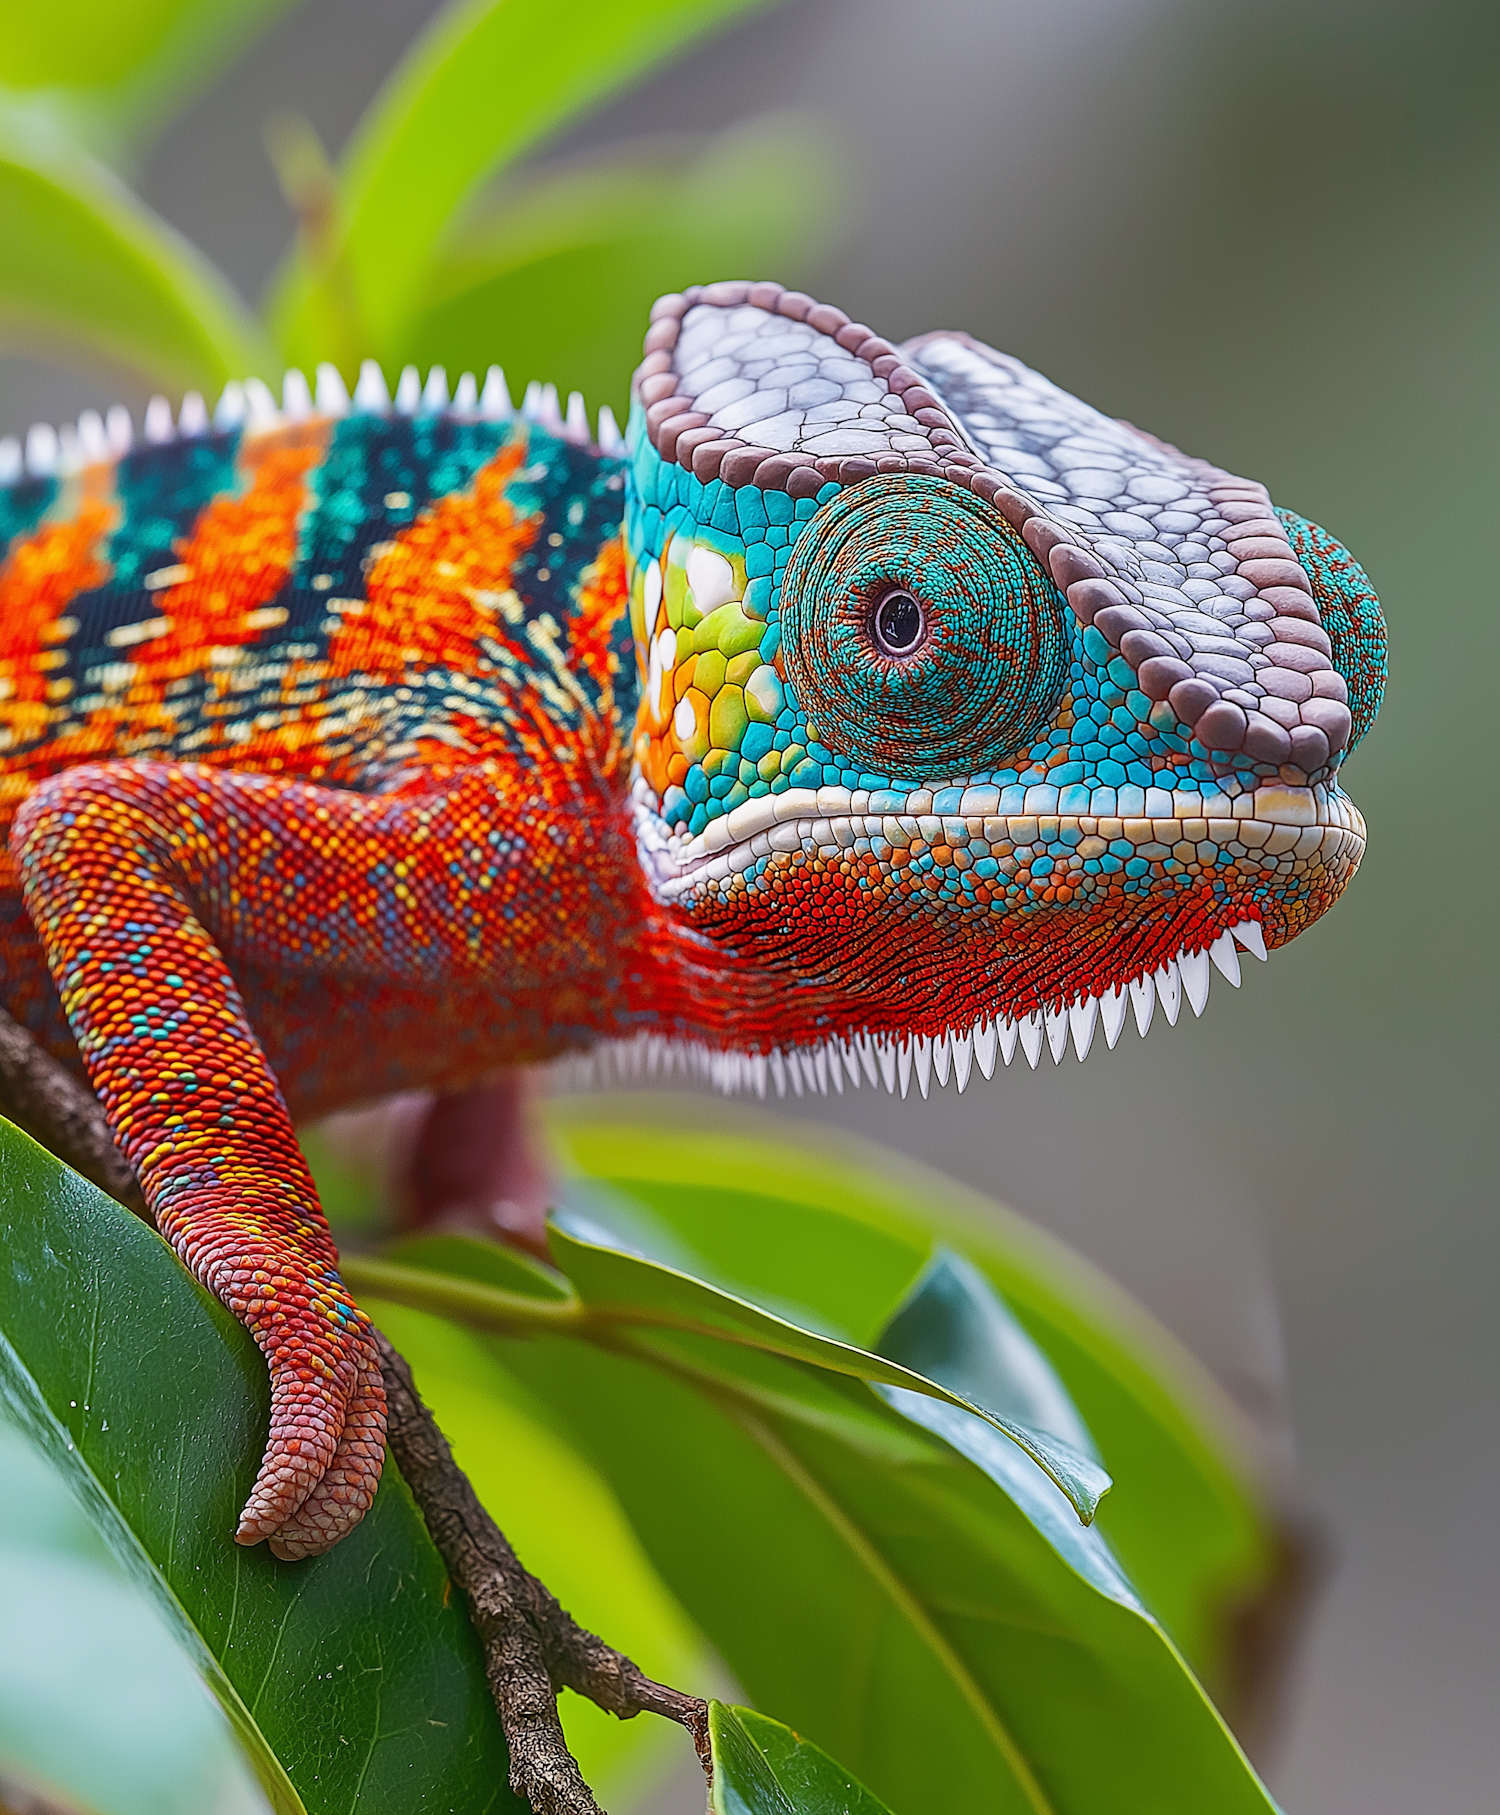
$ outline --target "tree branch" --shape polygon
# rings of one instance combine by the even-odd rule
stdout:
[[[688,1727],[706,1774],[712,1777],[706,1702],[655,1682],[623,1655],[577,1624],[540,1581],[526,1570],[454,1461],[446,1439],[418,1395],[408,1365],[386,1337],[376,1330],[389,1409],[388,1444],[453,1580],[463,1592],[484,1652],[487,1680],[510,1747],[510,1785],[541,1815],[601,1815],[567,1746],[557,1712],[557,1689],[570,1688],[624,1720],[646,1711]],[[149,1223],[152,1219],[133,1171],[114,1143],[101,1106],[88,1087],[48,1054],[21,1025],[0,1008],[0,1108],[50,1151]]]
[[[624,1720],[651,1711],[688,1727],[706,1773],[711,1774],[707,1703],[650,1680],[632,1661],[577,1624],[540,1581],[523,1568],[506,1538],[483,1508],[415,1388],[406,1362],[377,1330],[389,1409],[388,1442],[452,1577],[469,1602],[471,1620],[484,1648],[487,1674],[510,1746],[512,1788],[543,1815],[597,1815],[597,1806],[566,1747],[556,1707],[556,1688],[568,1687]]]

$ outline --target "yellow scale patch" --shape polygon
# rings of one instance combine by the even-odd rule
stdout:
[[[635,754],[643,774],[660,798],[669,785],[680,785],[692,764],[701,764],[711,777],[727,764],[736,764],[743,732],[751,722],[774,724],[784,705],[783,681],[775,666],[762,661],[759,649],[767,625],[742,607],[747,582],[743,554],[728,555],[685,534],[670,535],[660,558],[633,568],[630,581],[631,622],[641,676],[642,701],[637,722]],[[775,751],[761,761],[775,774],[781,760]]]

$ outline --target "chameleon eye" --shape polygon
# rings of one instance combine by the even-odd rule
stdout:
[[[909,590],[897,587],[883,590],[877,600],[872,618],[872,638],[882,654],[892,659],[902,659],[912,654],[921,643],[925,629],[925,615],[921,603]]]
[[[780,596],[780,624],[785,677],[823,742],[865,770],[907,778],[933,778],[975,773],[1003,765],[1045,728],[1065,682],[1068,645],[1065,602],[1019,537],[992,506],[961,485],[925,474],[875,475],[841,492],[813,516],[789,555]]]

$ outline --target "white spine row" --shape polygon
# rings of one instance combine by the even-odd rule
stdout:
[[[551,1070],[558,1085],[579,1091],[661,1081],[675,1074],[708,1084],[724,1094],[824,1095],[866,1083],[906,1097],[914,1077],[925,1100],[933,1082],[965,1091],[976,1066],[986,1079],[992,1078],[998,1060],[1008,1066],[1019,1050],[1035,1070],[1045,1049],[1059,1065],[1071,1040],[1080,1063],[1086,1057],[1100,1026],[1108,1048],[1114,1049],[1129,1018],[1144,1038],[1159,1005],[1169,1025],[1176,1025],[1184,997],[1198,1016],[1207,1004],[1212,972],[1215,967],[1234,988],[1241,984],[1237,945],[1263,962],[1267,955],[1260,924],[1247,919],[1198,952],[1183,951],[1155,971],[1120,987],[1017,1019],[981,1020],[965,1031],[899,1040],[862,1035],[760,1054],[718,1050],[697,1042],[652,1035],[604,1043],[585,1053],[556,1061]]]
[[[491,365],[481,386],[472,373],[463,374],[450,394],[445,368],[433,366],[424,383],[415,365],[402,369],[393,396],[377,361],[364,361],[352,398],[338,370],[331,364],[318,365],[313,387],[299,369],[286,372],[280,401],[260,378],[228,383],[211,413],[200,392],[187,392],[175,420],[168,400],[158,394],[145,406],[140,438],[149,445],[196,438],[214,430],[241,428],[253,436],[313,417],[337,418],[352,413],[415,415],[445,413],[462,420],[519,420],[534,423],[561,438],[617,458],[625,452],[623,438],[610,406],[600,406],[595,433],[582,394],[571,392],[564,410],[555,385],[530,382],[519,410],[514,407],[502,368]],[[0,438],[0,485],[14,484],[24,477],[66,477],[92,464],[115,461],[130,451],[136,440],[133,418],[122,404],[105,412],[83,411],[76,425],[33,424],[22,443],[17,437]]]

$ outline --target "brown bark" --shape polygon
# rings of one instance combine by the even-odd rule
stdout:
[[[523,1568],[506,1538],[482,1507],[432,1417],[419,1398],[404,1359],[377,1330],[389,1410],[388,1442],[454,1581],[464,1593],[485,1654],[486,1671],[510,1746],[512,1788],[543,1815],[598,1815],[597,1806],[566,1746],[557,1712],[556,1690],[566,1686],[624,1720],[648,1711],[679,1722],[690,1730],[706,1773],[710,1767],[707,1703],[648,1679],[633,1662],[578,1625],[543,1584]]]

